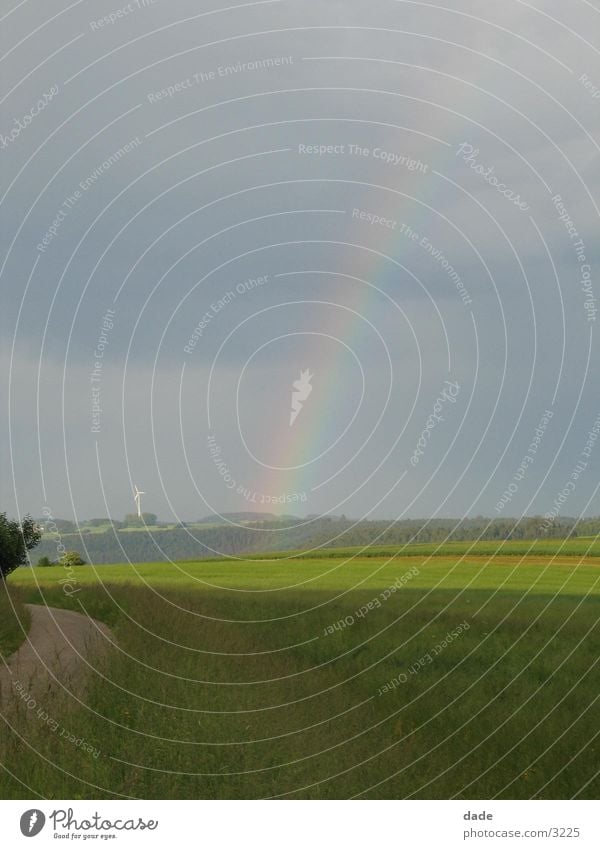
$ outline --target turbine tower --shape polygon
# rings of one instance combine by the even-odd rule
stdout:
[[[142,519],[141,500],[141,496],[147,494],[143,491],[140,491],[136,484],[134,487],[134,498],[136,505],[138,518]]]

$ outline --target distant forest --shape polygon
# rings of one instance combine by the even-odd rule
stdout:
[[[564,517],[550,522],[542,517],[488,519],[482,516],[459,521],[450,519],[387,521],[355,521],[345,518],[320,517],[303,519],[289,517],[255,521],[255,514],[235,514],[237,520],[246,522],[241,526],[216,521],[211,524],[208,518],[197,523],[169,527],[153,525],[134,530],[123,530],[124,523],[106,519],[91,520],[77,529],[73,523],[66,520],[54,520],[51,528],[45,525],[46,532],[40,544],[31,553],[33,564],[41,557],[57,560],[57,545],[61,544],[70,550],[77,550],[87,562],[96,564],[213,558],[220,555],[237,555],[318,547],[365,546],[373,544],[390,546],[417,543],[476,540],[511,540],[595,535],[600,533],[600,516],[578,520]]]

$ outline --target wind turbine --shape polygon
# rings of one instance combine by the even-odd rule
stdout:
[[[142,519],[141,502],[141,496],[147,494],[143,491],[140,491],[136,484],[134,487],[134,498],[136,505],[138,518]]]

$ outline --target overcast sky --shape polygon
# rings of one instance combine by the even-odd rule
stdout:
[[[136,2],[3,2],[1,6],[2,92],[0,121],[2,366],[1,505],[9,513],[83,518],[131,512],[133,485],[145,491],[143,507],[166,520],[242,510],[377,517],[517,515],[559,510],[559,515],[598,514],[599,447],[594,448],[600,411],[597,329],[600,117],[600,11],[586,1],[493,4],[455,0],[450,7],[400,0],[248,3]]]

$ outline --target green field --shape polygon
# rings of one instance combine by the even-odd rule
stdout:
[[[567,539],[554,538],[527,540],[489,540],[479,541],[473,540],[384,545],[372,545],[341,547],[317,547],[310,551],[300,550],[289,550],[252,554],[233,559],[278,559],[282,557],[288,558],[307,559],[340,558],[352,556],[375,557],[418,556],[433,555],[437,556],[469,554],[486,555],[496,554],[509,555],[547,555],[600,557],[600,538],[595,535],[574,537]],[[72,544],[75,548],[81,543],[80,533],[62,533],[61,538],[67,546]],[[193,531],[224,527],[219,523],[204,523],[195,525],[188,525],[188,530]],[[110,530],[109,525],[83,529],[85,534],[102,534]],[[116,533],[131,533],[146,534],[148,530],[135,527],[118,529]],[[149,529],[153,533],[174,530],[176,526],[153,526]],[[42,539],[54,539],[55,534],[45,533]],[[205,559],[223,559],[210,557]]]
[[[17,649],[25,637],[30,625],[30,618],[28,610],[24,607],[22,599],[23,595],[15,586],[9,594],[7,584],[0,579],[0,657],[6,658]],[[0,665],[3,665],[1,659]]]
[[[290,551],[253,555],[251,559],[264,558],[297,557],[302,559],[313,558],[335,558],[353,556],[380,557],[416,556],[477,555],[507,555],[511,556],[536,555],[568,557],[600,557],[600,539],[596,536],[565,539],[505,540],[491,540],[477,541],[473,540],[418,543],[402,545],[375,545],[344,547],[317,548],[312,551]]]
[[[224,588],[249,592],[258,590],[270,593],[286,590],[336,590],[344,594],[360,589],[383,588],[415,567],[420,573],[409,581],[412,588],[512,590],[547,593],[585,594],[600,575],[600,563],[594,558],[580,558],[573,555],[553,556],[493,555],[485,550],[479,555],[471,554],[436,556],[413,552],[410,557],[355,556],[351,550],[345,550],[343,554],[324,558],[294,556],[276,560],[274,556],[264,559],[183,561],[177,564],[159,563],[112,564],[95,567],[87,566],[75,567],[67,573],[63,567],[57,566],[40,569],[21,569],[10,578],[13,584],[29,589],[39,584],[44,588],[59,587],[69,574],[74,576],[77,587],[100,584],[150,586],[163,588],[205,590]]]
[[[420,550],[403,557],[346,555],[272,560],[230,560],[75,568],[67,596],[60,582],[67,575],[62,567],[17,570],[8,580],[28,601],[81,610],[110,624],[119,646],[94,664],[84,706],[63,691],[50,692],[45,709],[101,753],[94,758],[14,708],[9,721],[30,743],[26,748],[15,733],[2,738],[0,753],[13,774],[0,777],[3,798],[255,798],[274,797],[297,798],[595,798],[598,793],[598,661],[600,598],[600,560],[579,557],[580,539],[525,558],[516,548],[505,556],[490,556],[490,543],[480,544],[468,554],[445,546],[442,557]]]

